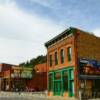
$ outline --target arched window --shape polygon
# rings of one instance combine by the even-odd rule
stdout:
[[[70,47],[68,47],[67,50],[68,61],[69,63],[72,59],[72,48]]]
[[[65,50],[61,49],[60,54],[61,60],[61,64],[65,63],[64,62],[64,51]]]
[[[55,65],[59,64],[58,63],[58,54],[59,53],[55,52]]]
[[[52,55],[50,55],[50,68],[52,65]]]

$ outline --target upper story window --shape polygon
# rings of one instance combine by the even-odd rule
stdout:
[[[55,52],[55,65],[59,64],[58,63],[58,54],[59,53]]]
[[[50,55],[50,68],[52,65],[52,55]]]
[[[60,54],[61,60],[61,64],[64,63],[64,51],[65,50],[61,49]]]
[[[68,61],[69,63],[72,59],[72,48],[70,47],[68,47],[67,50]]]

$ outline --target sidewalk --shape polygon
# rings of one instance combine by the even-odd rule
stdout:
[[[47,96],[47,100],[79,100],[73,97],[67,97],[55,96]]]
[[[69,99],[69,97],[55,96],[49,96],[42,94],[36,93],[38,94],[34,93],[30,93],[24,92],[20,93],[16,92],[17,93],[13,92],[0,92],[0,97],[24,97],[29,98],[33,100],[35,99],[33,98],[41,98],[37,100],[42,100],[40,99],[45,100],[79,100],[75,98],[74,97],[70,97]]]

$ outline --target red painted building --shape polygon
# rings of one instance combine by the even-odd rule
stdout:
[[[42,91],[47,90],[47,66],[45,62],[44,64],[40,64],[36,65],[34,69],[36,73],[33,75],[32,79],[28,80],[27,83],[27,88],[33,91]]]
[[[0,66],[0,90],[6,90],[10,90],[11,86],[10,81],[11,83],[10,79],[11,75],[12,66],[16,66],[14,65],[3,63],[1,63]],[[7,88],[8,89],[6,89],[6,88]]]
[[[29,68],[21,67],[13,65],[7,64],[0,64],[1,71],[0,74],[0,90],[5,91],[31,91],[29,92],[34,91],[42,91],[47,90],[47,70],[46,63],[42,64],[36,65],[34,69],[36,73],[33,73],[33,68]]]
[[[33,68],[27,68],[13,65],[9,64],[3,64],[5,63],[1,64],[0,65],[1,70],[0,75],[0,90],[3,91],[25,91],[26,87],[26,82],[29,78],[29,80],[32,79],[33,75],[32,77],[33,72]]]

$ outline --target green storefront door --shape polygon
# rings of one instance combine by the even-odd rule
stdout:
[[[69,87],[69,95],[70,97],[74,96],[74,73],[73,69],[69,69],[69,81],[68,79]]]
[[[54,95],[61,95],[61,81],[56,81],[54,85]]]
[[[70,96],[74,96],[74,81],[72,79],[70,82],[71,91],[70,89]]]

